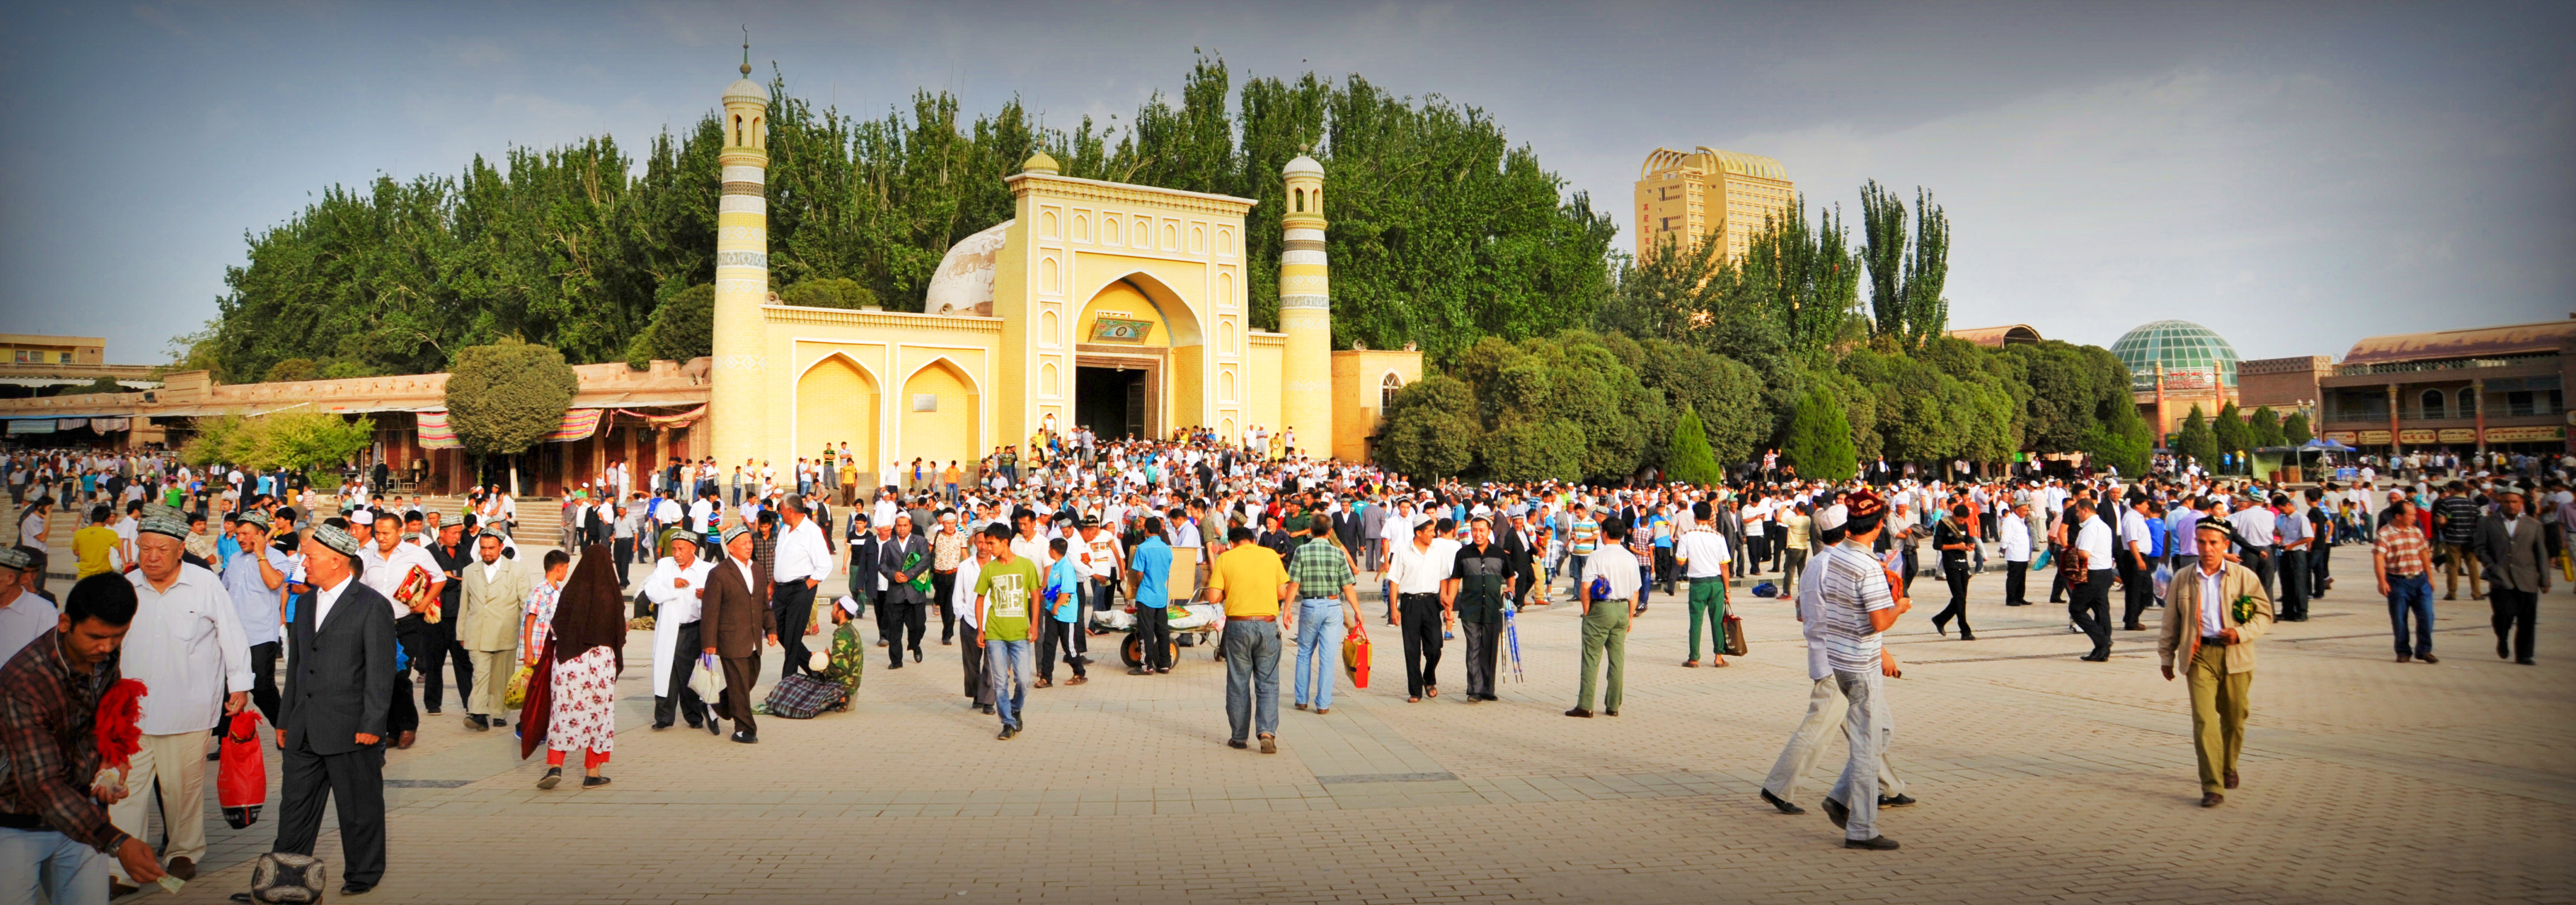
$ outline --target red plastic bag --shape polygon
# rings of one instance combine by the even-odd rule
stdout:
[[[1369,639],[1355,626],[1343,642],[1343,663],[1346,674],[1351,680],[1355,688],[1364,689],[1368,687],[1371,662],[1371,651]]]
[[[218,779],[219,801],[228,825],[236,830],[256,823],[267,793],[264,757],[258,734],[259,716],[248,707],[232,717],[229,728],[220,744],[220,767]]]

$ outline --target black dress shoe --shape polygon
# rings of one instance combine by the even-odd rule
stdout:
[[[228,897],[228,901],[247,905],[254,902],[250,893],[244,892],[242,893],[233,893]]]
[[[923,652],[917,648],[912,651],[914,663],[920,663],[923,659]]]
[[[756,736],[748,733],[737,731],[731,735],[731,740],[738,743],[749,744],[755,744],[759,742]]]
[[[1761,799],[1775,807],[1781,813],[1794,815],[1805,813],[1805,809],[1778,797],[1764,788],[1760,793]]]
[[[2497,656],[2501,659],[2505,659],[2510,658],[2510,650],[2507,638],[2499,636],[2497,640]]]
[[[653,731],[662,731],[671,728],[674,724],[670,722],[659,722],[657,721],[648,727]]]
[[[1849,815],[1849,808],[1840,802],[1829,797],[1822,800],[1821,806],[1832,823],[1839,828],[1847,827]]]
[[[365,894],[375,889],[375,884],[369,883],[345,883],[340,890],[341,896],[356,896]]]
[[[2536,665],[2534,659],[2529,657],[2524,657],[2514,660],[2519,665],[2523,665],[2527,666]]]
[[[1917,800],[1908,795],[1899,794],[1895,796],[1888,796],[1882,795],[1878,797],[1878,806],[1882,808],[1892,808],[1909,806],[1915,804]]]
[[[1883,836],[1876,836],[1867,840],[1856,840],[1846,839],[1843,843],[1843,847],[1849,849],[1880,850],[1897,850],[1900,846],[1896,841]]]
[[[712,735],[722,735],[723,732],[716,717],[711,715],[704,720],[703,728]]]

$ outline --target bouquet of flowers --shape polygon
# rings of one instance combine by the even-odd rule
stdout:
[[[122,795],[127,792],[127,774],[132,756],[139,751],[141,734],[139,727],[142,699],[149,693],[145,684],[133,679],[121,679],[102,695],[94,727],[94,736],[102,764],[92,783],[94,789]]]

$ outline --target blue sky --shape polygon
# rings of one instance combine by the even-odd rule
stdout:
[[[213,317],[225,267],[243,261],[244,234],[283,222],[328,184],[460,170],[471,157],[609,132],[631,149],[710,110],[738,61],[739,25],[749,25],[759,77],[778,67],[796,93],[879,115],[922,87],[956,90],[970,110],[990,110],[1015,93],[1055,124],[1128,113],[1155,89],[1175,90],[1198,48],[1222,55],[1237,75],[1360,74],[1391,90],[1481,106],[1600,207],[1623,212],[1642,157],[1656,147],[1713,146],[1779,158],[1810,201],[1855,213],[1861,180],[1932,188],[1955,224],[1948,294],[1955,326],[2026,322],[2050,337],[2108,345],[2132,324],[2173,316],[2209,324],[2249,357],[2340,353],[2362,335],[2564,318],[2576,299],[2576,4],[1516,4],[1500,3],[1038,4],[176,3],[14,4],[0,47],[0,274],[0,331],[106,335],[115,362],[164,361],[167,340]]]

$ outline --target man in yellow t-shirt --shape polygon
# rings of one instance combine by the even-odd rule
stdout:
[[[1226,708],[1232,731],[1227,745],[1239,749],[1247,747],[1246,736],[1254,727],[1257,705],[1257,733],[1263,753],[1276,753],[1278,671],[1281,643],[1281,600],[1291,582],[1278,554],[1255,543],[1257,537],[1249,528],[1237,527],[1229,534],[1230,548],[1216,559],[1207,589],[1210,601],[1224,604],[1226,616],[1219,649],[1227,665]]]
[[[73,547],[78,563],[75,579],[115,571],[119,564],[111,558],[122,549],[122,537],[106,524],[112,515],[110,506],[100,505],[92,509],[88,525],[74,532]]]

